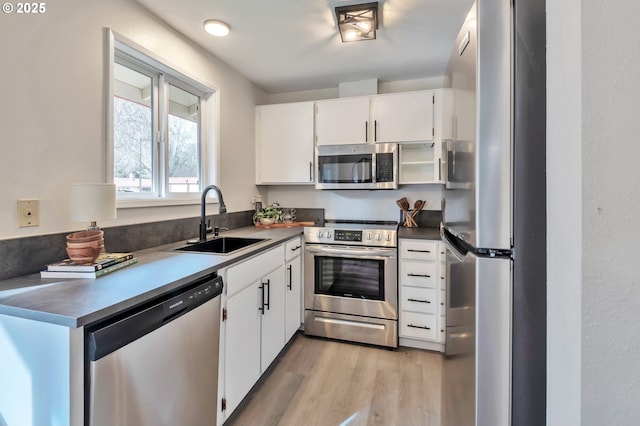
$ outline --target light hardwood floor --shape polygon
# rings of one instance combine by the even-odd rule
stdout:
[[[225,425],[399,425],[444,426],[443,416],[442,386],[444,357],[440,353],[408,348],[393,350],[308,337],[299,332],[285,351],[275,362],[267,376],[261,380]]]

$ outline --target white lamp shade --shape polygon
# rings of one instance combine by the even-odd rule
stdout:
[[[116,206],[116,197],[115,184],[91,183],[93,184],[71,184],[70,200],[71,220],[74,222],[89,222],[112,219],[116,219],[117,215]]]

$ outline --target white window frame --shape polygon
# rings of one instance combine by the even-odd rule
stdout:
[[[114,182],[113,86],[114,66],[117,50],[136,61],[143,63],[165,75],[170,83],[179,87],[181,81],[199,91],[200,99],[200,184],[202,188],[219,182],[219,116],[220,94],[217,88],[194,77],[132,41],[109,28],[105,28],[106,47],[105,86],[106,109],[105,128],[105,182]],[[200,192],[186,193],[169,193],[165,191],[168,184],[165,178],[167,164],[163,154],[158,160],[155,153],[161,150],[154,150],[154,165],[164,168],[160,173],[154,173],[154,187],[159,189],[154,193],[147,194],[137,193],[117,193],[117,208],[128,208],[196,204],[200,203]],[[163,84],[164,77],[158,84]]]

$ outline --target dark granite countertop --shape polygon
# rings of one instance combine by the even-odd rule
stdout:
[[[437,227],[417,227],[408,228],[403,226],[399,226],[398,233],[398,238],[414,239],[418,239],[441,240],[440,229]]]
[[[39,273],[0,281],[0,314],[31,319],[39,321],[71,327],[80,327],[108,317],[162,295],[185,285],[198,278],[240,261],[260,252],[280,244],[291,238],[302,234],[304,228],[257,229],[253,227],[246,227],[220,233],[224,236],[263,238],[268,240],[227,255],[221,255],[174,251],[174,249],[185,245],[185,241],[135,252],[139,263],[96,279],[41,279]]]

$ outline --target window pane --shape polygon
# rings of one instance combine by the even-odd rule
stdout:
[[[153,130],[152,107],[153,81],[151,77],[117,63],[114,66],[114,179],[117,192],[153,192]]]
[[[199,144],[199,97],[173,85],[169,85],[168,143],[168,166],[169,192],[200,192],[200,167]]]

